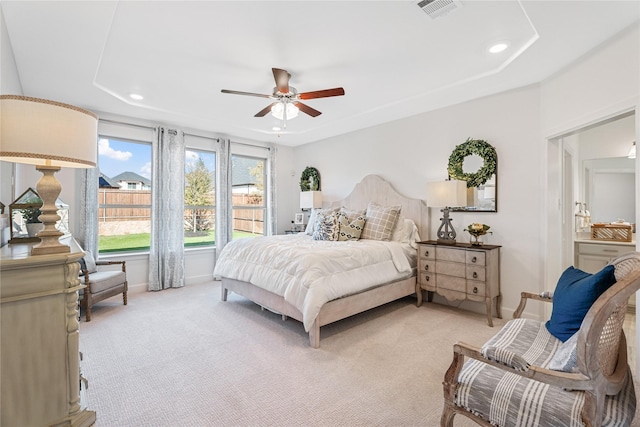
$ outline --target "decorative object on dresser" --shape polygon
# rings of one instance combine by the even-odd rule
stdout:
[[[455,147],[450,157],[447,170],[451,179],[460,180],[467,182],[467,203],[458,207],[454,207],[453,211],[497,212],[497,153],[494,147],[484,140],[468,138],[465,142]]]
[[[58,253],[69,253],[69,247],[60,243],[59,238],[64,234],[56,229],[56,223],[60,218],[57,212],[56,201],[63,187],[54,175],[62,167],[91,168],[96,166],[97,152],[97,116],[91,112],[70,105],[48,100],[14,95],[0,95],[0,108],[2,112],[0,124],[0,160],[37,165],[36,169],[44,174],[37,184],[35,189],[42,200],[40,220],[44,223],[44,229],[37,234],[41,242],[32,248],[32,255],[40,255]]]
[[[432,302],[433,294],[436,293],[450,300],[468,300],[486,303],[487,324],[492,327],[493,298],[495,298],[496,317],[501,319],[500,268],[500,246],[496,245],[473,246],[469,244],[446,245],[435,241],[424,241],[418,243],[418,280],[416,286],[416,291],[419,307],[422,303],[422,290],[427,291],[428,302]]]
[[[79,280],[79,261],[84,253],[72,238],[68,237],[62,241],[71,248],[69,253],[38,256],[29,255],[32,244],[6,245],[0,251],[0,307],[0,354],[0,392],[2,399],[0,410],[0,426],[62,426],[83,427],[94,425],[96,418],[95,412],[87,410],[86,394],[81,389],[87,385],[80,372],[78,292],[85,287]]]
[[[81,267],[80,272],[81,278],[86,288],[80,291],[80,305],[85,311],[85,318],[87,322],[91,321],[91,312],[93,305],[103,300],[122,293],[123,304],[127,306],[127,300],[128,284],[126,276],[126,261],[96,261],[90,252],[85,252],[85,256],[79,261]],[[119,265],[118,269],[112,268]]]
[[[623,328],[627,302],[640,288],[640,253],[634,252],[617,258],[594,275],[569,267],[561,276],[553,294],[546,292],[539,294],[522,292],[520,304],[514,313],[514,319],[507,322],[500,331],[480,348],[461,342],[455,343],[453,360],[445,375],[443,383],[444,403],[440,426],[452,427],[455,414],[461,414],[484,426],[508,426],[519,425],[528,420],[527,425],[554,426],[632,426],[636,408],[636,400],[631,371],[627,359],[627,344]],[[547,322],[520,317],[529,299],[553,303],[551,319]]]
[[[480,223],[473,223],[468,226],[463,230],[470,234],[470,244],[473,246],[479,246],[483,244],[482,236],[493,233],[489,230],[490,226]]]
[[[595,240],[602,240],[626,242],[632,242],[632,226],[628,223],[622,221],[618,223],[611,223],[607,224],[603,223],[596,223],[591,225],[591,238]]]
[[[449,216],[450,208],[458,206],[466,206],[466,182],[457,180],[446,180],[448,181],[431,182],[427,184],[427,201],[430,207],[442,207],[443,217],[441,218],[442,222],[437,232],[438,242],[443,243],[452,244],[456,244],[456,233]]]

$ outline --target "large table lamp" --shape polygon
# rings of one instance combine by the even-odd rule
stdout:
[[[466,181],[456,180],[448,180],[446,181],[431,182],[427,184],[427,204],[431,207],[442,207],[441,212],[443,212],[442,222],[437,232],[437,242],[447,244],[456,244],[456,233],[449,216],[449,211],[451,207],[461,207],[467,205],[466,198],[467,185]]]
[[[69,246],[60,243],[59,239],[63,234],[54,227],[60,218],[57,213],[56,201],[62,189],[61,183],[53,175],[63,167],[86,168],[96,167],[97,151],[97,116],[92,112],[70,105],[44,99],[13,95],[0,95],[0,160],[36,165],[36,169],[43,174],[36,186],[36,190],[43,203],[39,219],[45,226],[37,235],[40,239],[40,243],[32,248],[32,255],[40,255],[71,252]]]

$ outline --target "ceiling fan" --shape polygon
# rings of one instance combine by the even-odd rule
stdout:
[[[222,89],[222,93],[245,95],[272,99],[276,100],[254,115],[257,117],[263,117],[271,111],[274,116],[282,120],[286,124],[286,120],[296,117],[299,110],[312,117],[316,117],[323,113],[299,101],[320,98],[345,95],[345,91],[342,87],[301,93],[298,93],[295,87],[289,86],[289,80],[292,76],[285,70],[276,68],[272,68],[272,70],[276,84],[271,95]]]

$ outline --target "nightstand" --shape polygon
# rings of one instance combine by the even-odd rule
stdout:
[[[422,290],[427,291],[428,302],[432,301],[434,292],[450,300],[468,300],[480,302],[485,302],[488,326],[492,326],[493,299],[496,298],[496,318],[501,318],[500,304],[501,300],[500,289],[500,245],[487,245],[475,246],[463,243],[452,245],[439,244],[435,241],[424,241],[418,243],[418,277],[416,285],[417,303],[419,307],[422,303]]]

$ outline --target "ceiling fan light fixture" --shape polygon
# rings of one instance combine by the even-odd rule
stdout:
[[[299,110],[296,106],[290,103],[278,102],[271,108],[271,112],[274,117],[280,120],[284,120],[284,113],[286,107],[286,116],[287,120],[293,119],[298,116]]]

